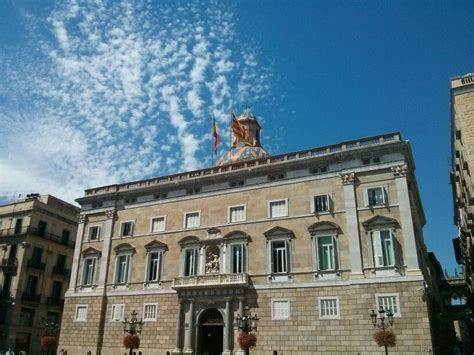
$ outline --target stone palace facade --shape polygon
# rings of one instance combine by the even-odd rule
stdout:
[[[211,168],[127,183],[88,189],[78,201],[81,208],[73,266],[63,314],[59,347],[67,350],[68,355],[91,354],[114,355],[124,353],[122,320],[135,310],[144,321],[139,352],[144,355],[185,354],[240,354],[235,316],[247,305],[260,316],[256,333],[258,340],[252,354],[377,354],[381,352],[371,337],[374,331],[369,313],[382,306],[393,311],[397,345],[391,352],[403,354],[428,354],[432,349],[428,305],[425,301],[426,255],[422,229],[425,221],[414,172],[415,168],[409,143],[398,132],[275,156],[268,155],[260,145],[258,121],[249,111],[238,117],[254,142],[247,146],[234,137],[233,147]]]

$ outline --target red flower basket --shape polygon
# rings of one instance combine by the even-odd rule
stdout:
[[[123,340],[123,344],[125,348],[130,349],[138,349],[140,344],[140,339],[138,335],[134,334],[128,334],[124,336]]]
[[[395,333],[391,330],[378,330],[373,334],[373,338],[379,347],[385,346],[388,347],[394,347],[396,344],[396,337]]]
[[[238,340],[239,344],[242,349],[247,349],[253,347],[255,347],[257,342],[257,337],[252,333],[241,333],[238,338]]]
[[[53,336],[43,336],[40,341],[40,347],[42,351],[45,350],[49,349],[52,347],[56,346],[57,342],[57,337]]]

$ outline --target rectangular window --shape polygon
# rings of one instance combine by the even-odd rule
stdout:
[[[271,253],[272,273],[277,274],[284,274],[288,273],[289,267],[289,261],[288,252],[289,248],[288,241],[284,240],[271,241]]]
[[[30,275],[28,278],[26,288],[26,290],[25,290],[28,295],[36,295],[37,285],[38,281],[38,277],[37,276]]]
[[[242,273],[246,272],[246,249],[244,244],[235,244],[231,245],[231,272],[234,273]]]
[[[376,267],[380,267],[395,266],[395,261],[393,239],[392,234],[390,230],[371,231],[373,251],[374,261]]]
[[[45,235],[47,227],[47,222],[43,221],[39,221],[37,231],[39,236],[42,237]]]
[[[82,286],[92,286],[94,283],[94,277],[96,262],[96,258],[89,257],[84,259],[83,274]]]
[[[151,231],[154,232],[158,232],[165,231],[165,216],[159,216],[161,217],[156,217],[152,218],[151,223]]]
[[[290,307],[289,300],[272,300],[272,320],[286,320],[290,318]]]
[[[338,297],[323,297],[319,298],[319,308],[320,318],[329,319],[336,319],[340,318],[339,309],[339,301]]]
[[[42,248],[34,247],[32,257],[32,262],[34,265],[38,265],[40,264],[42,259],[43,250]]]
[[[100,236],[100,232],[101,228],[100,226],[90,226],[89,229],[89,239],[90,241],[99,240]]]
[[[319,213],[330,212],[331,208],[330,202],[330,198],[328,194],[322,194],[324,195],[319,195],[313,196],[313,212],[315,213]]]
[[[61,237],[61,243],[67,245],[69,241],[70,237],[70,232],[69,230],[63,229]]]
[[[200,212],[191,212],[185,214],[185,220],[184,227],[187,228],[195,228],[200,226]]]
[[[161,273],[161,264],[162,254],[161,250],[156,252],[150,252],[148,255],[148,268],[147,281],[150,282],[156,282],[160,281]]]
[[[154,304],[144,304],[143,317],[143,321],[156,321],[157,319],[157,305],[156,303]]]
[[[271,218],[284,217],[288,215],[287,200],[288,199],[283,199],[285,200],[269,201],[269,218]]]
[[[51,298],[55,301],[60,301],[60,300],[62,296],[62,282],[57,281],[53,281],[52,291],[51,294]]]
[[[23,220],[22,218],[18,218],[17,220],[16,218],[14,233],[16,234],[20,234],[22,231],[22,224]]]
[[[116,268],[116,272],[115,283],[118,284],[126,284],[128,281],[129,263],[130,259],[130,255],[118,255],[117,257]]]
[[[376,294],[377,308],[379,310],[381,306],[386,311],[390,310],[396,317],[401,317],[400,305],[399,302],[399,295],[397,294]]]
[[[75,317],[75,321],[87,321],[87,317],[88,307],[87,305],[78,305],[76,306]]]
[[[111,321],[122,321],[124,318],[124,313],[125,305],[123,304],[113,304],[112,307]]]
[[[59,270],[64,270],[66,265],[66,255],[60,254],[59,253],[57,257],[56,268]]]
[[[333,270],[337,269],[337,247],[336,240],[334,236],[320,236],[316,238],[316,244],[317,242],[316,248],[318,269],[323,271],[328,270]]]
[[[229,223],[239,222],[244,221],[246,220],[246,216],[245,205],[241,205],[239,206],[235,206],[229,207]]]
[[[193,276],[197,274],[197,273],[198,252],[197,248],[193,248],[191,249],[186,249],[185,252],[184,272],[184,276]]]
[[[381,187],[376,187],[374,188],[368,188],[367,191],[367,196],[368,206],[382,206],[386,204],[387,202],[387,198],[385,188]]]
[[[132,236],[133,234],[133,230],[134,222],[132,221],[128,221],[126,222],[122,222],[121,227],[121,231],[120,235],[123,236]]]

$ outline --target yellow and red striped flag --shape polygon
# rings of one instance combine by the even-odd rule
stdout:
[[[245,144],[250,145],[252,145],[250,141],[250,138],[244,126],[240,123],[235,114],[235,113],[232,112],[232,130],[233,134],[243,140]]]

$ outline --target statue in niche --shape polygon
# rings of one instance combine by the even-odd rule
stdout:
[[[219,258],[218,254],[212,251],[209,251],[207,257],[206,269],[206,273],[219,273]]]

